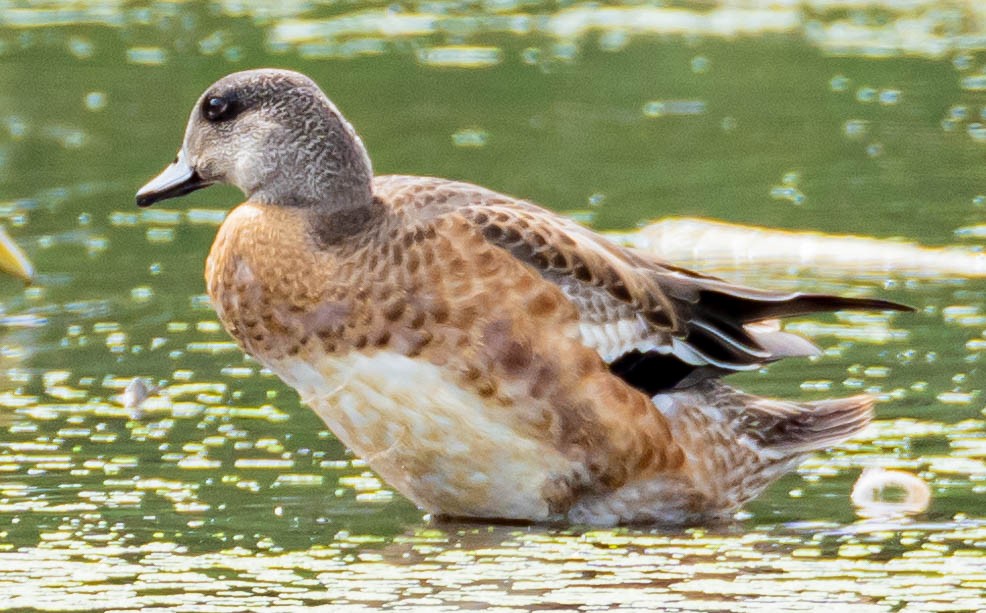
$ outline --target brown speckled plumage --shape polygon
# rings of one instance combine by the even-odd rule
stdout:
[[[681,270],[615,244],[542,208],[473,185],[423,177],[383,176],[370,180],[369,160],[356,134],[308,78],[283,71],[252,71],[228,76],[208,90],[192,114],[179,160],[138,194],[141,205],[215,182],[234,183],[249,195],[221,226],[205,266],[208,292],[224,326],[240,345],[299,391],[335,433],[396,488],[427,510],[440,514],[536,520],[563,519],[592,523],[691,522],[725,517],[814,450],[837,442],[861,429],[871,418],[871,401],[866,397],[801,405],[752,397],[724,385],[716,375],[811,351],[809,343],[757,323],[774,317],[846,307],[899,308],[891,303],[758,291]],[[239,107],[210,119],[205,109],[236,99]],[[281,116],[285,107],[317,117]],[[282,98],[303,97],[303,106]],[[320,149],[333,150],[329,164]]]

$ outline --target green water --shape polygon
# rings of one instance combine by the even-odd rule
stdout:
[[[291,67],[316,79],[361,133],[378,171],[462,178],[539,202],[604,229],[626,230],[667,215],[700,216],[771,227],[901,238],[927,245],[981,245],[986,215],[986,17],[976,3],[875,3],[865,12],[837,3],[770,10],[778,24],[724,37],[713,27],[715,3],[668,3],[684,12],[660,12],[659,3],[489,2],[143,4],[31,2],[0,3],[0,218],[41,271],[34,288],[0,280],[0,609],[237,610],[320,605],[350,609],[814,610],[823,602],[858,611],[974,610],[985,607],[986,486],[983,352],[986,348],[986,282],[982,278],[786,274],[786,268],[734,270],[730,277],[780,286],[874,294],[916,305],[919,313],[877,319],[817,317],[814,340],[828,351],[819,360],[795,360],[732,380],[752,391],[803,400],[869,391],[880,396],[878,424],[856,440],[811,460],[747,508],[736,524],[708,529],[604,531],[431,523],[351,456],[285,386],[242,355],[220,329],[203,293],[202,264],[222,214],[240,194],[217,187],[141,212],[134,207],[133,192],[174,157],[191,104],[208,84],[229,71],[261,66]],[[848,497],[855,478],[868,465],[907,469],[932,485],[930,510],[912,519],[858,520]],[[169,397],[153,397],[134,415],[115,399],[135,375],[169,388]]]

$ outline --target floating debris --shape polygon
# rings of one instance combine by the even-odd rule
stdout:
[[[34,275],[34,267],[26,255],[8,235],[1,225],[0,227],[0,270],[16,277],[26,282],[31,282]]]
[[[920,514],[927,510],[931,497],[930,488],[922,479],[911,473],[880,468],[866,468],[853,486],[851,499],[856,508],[857,515],[868,519],[896,517]],[[891,492],[897,492],[898,496],[893,496]]]
[[[143,378],[135,377],[128,385],[123,393],[117,399],[119,403],[125,408],[131,411],[134,418],[139,418],[141,413],[140,408],[143,403],[150,397],[160,391],[160,387],[156,385],[147,383]]]
[[[959,247],[929,248],[914,243],[850,235],[832,235],[807,231],[790,231],[737,224],[698,218],[668,218],[649,225],[635,233],[616,236],[632,245],[683,265],[700,262],[703,268],[748,266],[752,264],[789,266],[794,265],[812,269],[814,274],[837,276],[848,274],[884,274],[892,272],[927,278],[939,278],[944,275],[959,277],[986,278],[986,254]]]

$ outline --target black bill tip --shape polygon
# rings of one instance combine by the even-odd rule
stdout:
[[[158,187],[153,185],[153,181],[137,192],[135,200],[138,207],[147,207],[157,202],[168,199],[180,197],[197,190],[207,187],[212,183],[202,180],[197,172],[192,171],[187,178]]]

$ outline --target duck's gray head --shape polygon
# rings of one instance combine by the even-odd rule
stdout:
[[[241,189],[252,202],[337,209],[362,205],[370,202],[372,170],[365,148],[353,129],[314,82],[302,74],[286,70],[260,69],[229,74],[208,88],[192,109],[181,148],[174,162],[137,192],[137,205],[148,206],[161,200],[180,196],[215,183],[231,184]]]

